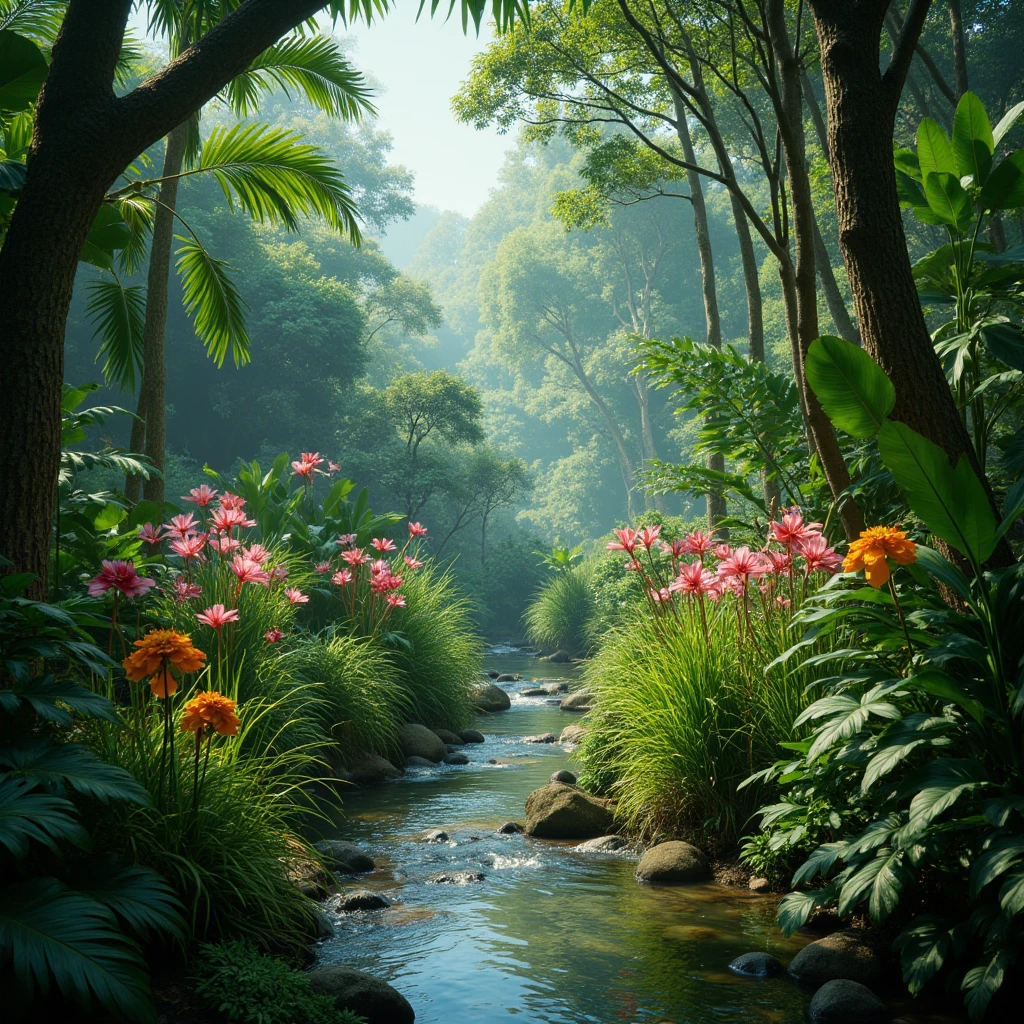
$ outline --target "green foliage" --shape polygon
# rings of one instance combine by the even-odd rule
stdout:
[[[596,611],[596,604],[592,584],[592,568],[587,562],[564,568],[546,581],[527,609],[524,617],[528,638],[543,651],[550,653],[561,650],[573,657],[581,657],[587,654],[592,644],[591,627]]]
[[[283,960],[263,955],[252,943],[236,941],[205,945],[201,948],[195,967],[195,991],[205,1002],[228,1020],[240,1024],[365,1024],[365,1020],[346,1010],[335,1010],[334,997],[313,991],[308,975]]]

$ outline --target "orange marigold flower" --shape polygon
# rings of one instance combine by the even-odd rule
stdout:
[[[206,655],[192,645],[191,636],[172,630],[158,629],[150,631],[144,638],[133,642],[138,649],[122,662],[129,680],[138,681],[157,674],[170,664],[182,672],[195,672],[201,668]]]
[[[894,527],[877,526],[861,531],[860,538],[850,543],[849,552],[843,562],[844,572],[856,572],[863,568],[867,582],[876,589],[886,584],[890,578],[889,557],[901,565],[909,565],[916,560],[916,544],[908,539],[905,532]]]
[[[155,697],[163,699],[170,697],[176,692],[178,684],[169,667],[160,670],[156,675],[154,675],[149,681],[152,692]]]
[[[222,735],[237,735],[240,721],[235,712],[236,702],[216,691],[201,692],[185,705],[181,721],[182,732],[193,732],[201,735],[205,732],[212,731]]]

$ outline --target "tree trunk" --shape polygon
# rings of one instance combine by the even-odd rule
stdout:
[[[708,227],[707,213],[700,174],[688,169],[686,173],[694,219],[695,232],[700,263],[701,279],[706,322],[706,341],[716,348],[721,348],[722,341],[713,256]],[[678,92],[673,88],[672,92],[675,111],[675,125],[685,161],[695,166],[696,158],[687,121],[687,110]],[[706,496],[708,531],[715,530],[716,524],[726,516],[725,497],[709,492]],[[719,472],[724,472],[724,458],[719,455],[707,456],[707,469]]]
[[[151,477],[144,485],[144,498],[162,504],[165,499],[166,383],[165,339],[171,258],[173,243],[177,190],[186,147],[188,131],[187,122],[182,122],[168,134],[162,177],[167,178],[160,186],[159,203],[155,211],[152,242],[148,272],[146,312],[143,337],[144,371],[140,392],[139,406],[145,411],[145,453],[160,475]]]
[[[903,83],[927,4],[912,6],[886,74],[878,70],[880,41],[888,0],[808,0],[816,26],[828,111],[829,148],[841,247],[865,350],[880,364],[895,385],[896,403],[892,416],[939,445],[955,464],[965,454],[983,482],[988,485],[951,393],[925,323],[911,269],[896,190],[892,151],[895,116]],[[1004,539],[992,557],[992,565],[1012,564],[1012,553]],[[1001,514],[989,489],[994,512]]]
[[[143,402],[143,389],[145,385],[145,366],[143,366],[139,397],[136,410],[136,417],[132,422],[129,446],[129,451],[138,454],[144,454],[145,440],[145,426],[146,412]],[[137,503],[141,497],[142,487],[142,476],[131,474],[125,477],[124,493],[127,500],[133,504]]]
[[[759,270],[749,225],[745,212],[735,195],[730,196],[742,266],[747,310],[749,351],[751,359],[755,361],[764,362],[765,358],[763,312],[763,303],[759,280]]]
[[[859,332],[854,324],[833,272],[830,258],[816,215],[813,222],[815,264],[829,314],[839,337],[859,346],[861,341]]]
[[[954,86],[957,102],[969,90],[967,58],[967,42],[962,17],[960,0],[947,0],[951,32],[955,80]]]

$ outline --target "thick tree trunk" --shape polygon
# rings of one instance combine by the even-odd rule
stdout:
[[[145,366],[140,383],[140,392],[136,410],[136,417],[132,422],[129,446],[129,450],[133,453],[144,453],[145,441],[145,424],[146,412],[143,402],[143,390],[145,386]],[[139,501],[142,491],[142,478],[134,473],[125,477],[124,493],[127,500],[133,504]]]
[[[173,128],[167,137],[162,182],[155,214],[147,286],[146,314],[143,334],[144,374],[140,391],[140,405],[145,411],[145,454],[160,473],[145,482],[144,497],[161,504],[165,499],[166,418],[166,373],[165,340],[171,256],[173,247],[176,200],[179,181],[177,177],[183,164],[188,132],[186,121]]]
[[[969,88],[967,57],[967,41],[963,23],[960,0],[947,0],[951,32],[955,82],[954,86],[957,102]]]
[[[911,269],[896,190],[892,148],[895,114],[910,58],[928,3],[912,5],[888,71],[879,72],[879,46],[888,0],[808,0],[816,25],[828,112],[829,150],[835,193],[840,242],[865,350],[883,367],[895,386],[896,400],[893,416],[940,446],[955,464],[965,454],[984,483],[968,431],[962,423],[925,323]],[[993,556],[992,564],[1012,564],[1012,553],[1004,540]],[[994,510],[1000,513],[989,490]]]

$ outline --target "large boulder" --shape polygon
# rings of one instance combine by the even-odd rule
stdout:
[[[471,729],[466,729],[459,733],[462,742],[468,744],[479,744],[485,742],[485,737],[481,732]]]
[[[345,770],[343,777],[348,781],[359,786],[368,786],[380,784],[401,777],[402,771],[386,759],[374,754],[363,754],[350,763]]]
[[[835,979],[827,982],[819,988],[812,998],[809,1009],[810,1020],[816,1024],[885,1024],[891,1017],[885,1005],[869,988],[857,982],[844,979]]]
[[[435,763],[441,762],[448,752],[445,742],[433,732],[424,726],[417,724],[409,724],[401,727],[397,735],[403,752],[407,758],[420,757]]]
[[[457,751],[446,755],[443,760],[443,764],[454,766],[466,765],[470,763],[469,758],[465,753]]]
[[[337,839],[323,841],[315,843],[314,847],[320,854],[326,866],[330,869],[340,874],[357,874],[375,871],[375,862],[368,853],[352,842]]]
[[[585,690],[581,690],[570,694],[559,702],[559,706],[562,710],[576,712],[585,712],[590,710],[592,706],[593,694]]]
[[[845,930],[833,933],[808,944],[795,955],[789,964],[789,973],[800,982],[812,986],[818,986],[834,980],[844,980],[866,985],[876,985],[884,980],[885,966],[876,944],[867,934],[854,930]]]
[[[564,744],[577,744],[581,742],[586,733],[585,727],[578,725],[569,725],[564,728],[559,737],[559,743]]]
[[[333,996],[337,1010],[347,1009],[358,1015],[366,1018],[368,1024],[413,1024],[415,1016],[412,1006],[398,991],[384,981],[352,968],[340,966],[318,967],[308,973],[314,991]]]
[[[682,884],[706,880],[711,877],[711,870],[707,858],[700,850],[688,843],[680,841],[669,841],[650,848],[642,856],[636,871],[636,877],[639,882],[658,884]]]
[[[451,745],[456,746],[460,745],[464,742],[459,734],[448,730],[439,728],[432,731],[447,745]]]
[[[493,683],[485,683],[473,687],[471,691],[471,699],[475,708],[482,712],[495,712],[507,710],[511,707],[511,700],[508,693]]]
[[[574,787],[559,783],[550,783],[529,794],[526,803],[526,834],[540,838],[563,839],[583,839],[603,835],[611,831],[613,824],[613,813],[606,802]]]

